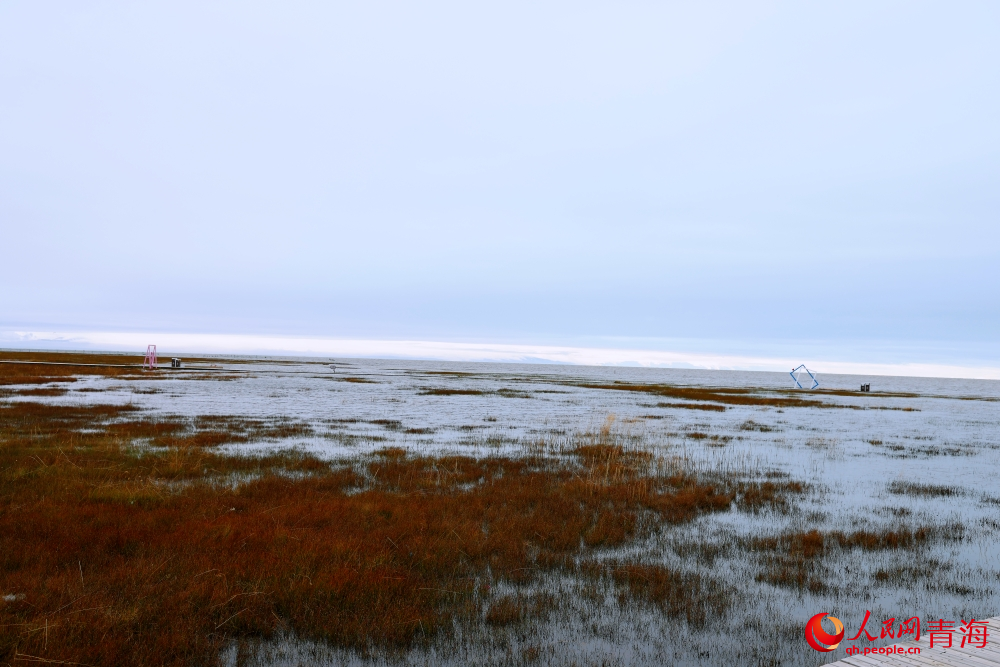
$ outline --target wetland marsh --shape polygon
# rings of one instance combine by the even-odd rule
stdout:
[[[361,360],[215,358],[186,361],[188,368],[151,371],[120,367],[0,364],[0,660],[88,664],[625,665],[818,665],[844,657],[845,642],[835,653],[817,654],[802,640],[804,622],[822,610],[842,619],[851,637],[868,610],[873,619],[992,617],[1000,606],[1000,382],[822,375],[819,391],[792,391],[787,374],[659,369]],[[119,364],[121,356],[1,352],[0,361],[66,361]],[[872,393],[853,391],[868,380]]]

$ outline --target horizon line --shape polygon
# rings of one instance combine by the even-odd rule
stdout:
[[[66,345],[78,345],[87,350],[145,351],[148,342],[155,339],[158,348],[175,354],[205,354],[265,356],[301,356],[469,362],[515,363],[750,371],[786,372],[802,363],[815,372],[832,374],[1000,380],[1000,368],[988,366],[970,366],[930,363],[874,363],[827,359],[802,359],[789,357],[681,352],[664,350],[495,343],[473,343],[409,340],[350,339],[268,335],[77,331],[73,332],[0,331],[0,348],[21,349],[68,349]]]

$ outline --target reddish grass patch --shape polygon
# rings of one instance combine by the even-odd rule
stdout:
[[[461,395],[478,396],[485,395],[488,393],[482,390],[462,389],[434,388],[425,388],[420,391],[418,395],[433,396],[446,396]]]
[[[669,617],[685,619],[691,626],[702,627],[711,619],[723,616],[729,603],[730,591],[716,580],[709,579],[693,573],[684,573],[664,566],[635,564],[614,568],[611,573],[613,580],[624,587],[634,597],[647,600],[661,607]]]
[[[68,390],[62,387],[41,387],[37,388],[17,390],[10,392],[12,395],[21,396],[48,397],[61,396],[67,394]]]
[[[520,623],[545,616],[557,607],[556,598],[550,594],[529,595],[519,594],[498,596],[489,606],[485,616],[486,623],[495,626],[503,626]]]
[[[718,387],[687,387],[663,384],[632,384],[621,382],[610,384],[597,384],[583,383],[576,385],[584,388],[639,392],[679,399],[737,405],[786,407],[812,407],[833,408],[848,407],[814,400],[761,395],[761,389],[753,389]]]
[[[663,402],[655,404],[657,408],[670,408],[687,409],[722,412],[726,410],[726,406],[707,403],[670,403]]]
[[[740,494],[737,503],[740,508],[746,511],[756,512],[766,509],[770,509],[785,513],[789,508],[788,497],[791,494],[803,494],[807,488],[801,482],[791,481],[783,481],[777,482],[765,481],[763,482],[748,482],[739,484],[737,488]]]
[[[406,646],[422,636],[449,631],[454,619],[479,619],[487,602],[487,621],[500,626],[542,613],[534,603],[484,599],[480,581],[528,582],[545,570],[562,569],[605,576],[607,565],[578,569],[577,560],[592,548],[624,544],[666,522],[681,522],[729,507],[735,495],[722,484],[701,481],[677,469],[658,470],[651,454],[598,442],[574,449],[566,460],[534,458],[409,457],[402,449],[384,449],[363,468],[336,466],[296,453],[231,458],[213,453],[212,444],[301,433],[302,424],[223,417],[149,420],[131,406],[55,406],[33,403],[0,404],[0,580],[4,594],[24,596],[0,606],[0,661],[27,654],[41,659],[97,665],[212,664],[228,641],[287,633],[346,647]],[[615,574],[627,594],[646,597],[677,614],[669,586],[687,586],[686,580],[665,579],[648,591]],[[641,576],[667,576],[654,569]],[[154,445],[136,449],[136,440]]]
[[[159,372],[142,371],[143,354],[72,353],[60,352],[22,352],[0,351],[0,385],[31,384],[43,384],[53,382],[76,382],[76,376],[97,375],[126,379],[130,378],[161,379],[169,376],[169,371]],[[200,363],[217,361],[208,359],[185,359],[185,363]],[[207,374],[204,379],[230,379]]]
[[[815,392],[830,395],[858,397],[889,397],[912,398],[920,397],[921,395],[916,393],[902,392],[862,392],[855,390],[846,390],[818,388]]]
[[[0,372],[0,385],[23,384],[42,384],[52,382],[74,382],[77,375],[103,375],[119,377],[142,374],[141,366],[143,359],[143,355],[123,355],[35,352],[12,352],[2,351],[0,357]],[[57,364],[84,364],[75,366]],[[118,367],[122,365],[130,365],[133,367]]]
[[[779,586],[802,589],[817,593],[826,590],[825,573],[822,558],[835,548],[843,550],[856,549],[867,551],[890,550],[912,548],[926,543],[934,538],[955,539],[961,537],[962,531],[960,526],[931,527],[923,526],[913,528],[903,526],[892,529],[863,530],[847,533],[840,531],[821,532],[816,530],[793,532],[774,537],[751,539],[745,545],[750,551],[763,553],[763,569],[757,576],[757,580]]]

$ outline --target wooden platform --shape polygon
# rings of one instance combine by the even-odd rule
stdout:
[[[1000,667],[1000,617],[987,619],[987,643],[985,648],[966,647],[960,649],[961,635],[957,630],[957,622],[952,648],[930,647],[928,637],[924,634],[919,642],[909,641],[894,645],[903,648],[920,647],[920,653],[911,655],[903,654],[881,655],[875,654],[866,656],[854,655],[829,664],[825,667],[992,667]]]

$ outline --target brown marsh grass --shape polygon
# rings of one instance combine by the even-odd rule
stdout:
[[[0,351],[0,386],[26,384],[68,383],[77,381],[75,376],[95,375],[128,379],[161,379],[170,376],[170,371],[156,372],[142,371],[143,354],[127,354],[47,352],[24,352]],[[185,363],[210,363],[218,360],[185,358]]]
[[[423,388],[419,391],[419,395],[426,396],[498,396],[506,398],[512,398],[529,399],[534,397],[530,393],[508,388],[501,388],[495,391],[489,391],[474,389],[431,388]]]
[[[737,486],[739,494],[738,506],[745,511],[758,512],[769,509],[780,512],[787,512],[790,508],[789,495],[801,496],[807,489],[805,484],[795,481],[765,481],[763,482],[743,482]]]
[[[917,408],[910,407],[850,405],[826,402],[814,398],[823,395],[852,395],[856,393],[833,390],[808,392],[812,399],[800,398],[804,392],[795,390],[774,390],[759,388],[706,387],[692,387],[663,384],[636,384],[617,381],[611,384],[579,383],[574,385],[582,388],[640,392],[697,402],[692,404],[662,403],[658,407],[688,407],[692,409],[717,410],[724,410],[726,405],[736,405],[787,408],[798,407],[863,410],[867,409],[912,412],[918,412]],[[899,396],[917,396],[912,394],[878,394],[882,397]],[[863,397],[871,394],[856,392]]]
[[[485,615],[485,623],[494,626],[506,626],[544,617],[557,608],[557,599],[551,594],[545,593],[530,595],[519,593],[497,596],[491,602]]]
[[[960,495],[960,489],[956,487],[940,485],[924,484],[899,480],[895,480],[888,485],[888,492],[899,495],[906,495],[918,497],[946,497]]]
[[[883,398],[887,397],[900,398],[915,398],[920,397],[920,394],[908,392],[882,392],[878,391],[872,392],[862,392],[854,390],[849,390],[829,389],[820,387],[815,390],[817,393],[830,395],[858,397],[879,397]]]
[[[38,387],[38,388],[14,390],[8,390],[8,395],[36,397],[48,397],[61,396],[67,394],[68,390],[62,387]]]
[[[530,399],[534,397],[530,393],[509,388],[501,388],[496,391],[496,395],[507,398],[513,398]]]
[[[222,648],[234,641],[292,636],[364,651],[373,647],[405,647],[451,630],[454,622],[516,623],[543,615],[549,603],[542,597],[491,598],[490,585],[527,585],[545,573],[560,571],[613,581],[623,596],[648,600],[670,615],[696,622],[725,602],[716,584],[659,565],[592,560],[595,550],[623,546],[666,525],[688,522],[702,514],[727,510],[740,493],[721,480],[702,479],[648,452],[621,444],[612,436],[610,425],[551,456],[473,458],[461,456],[415,457],[400,449],[385,449],[361,463],[334,465],[294,451],[256,457],[219,454],[216,445],[308,434],[309,426],[286,420],[258,420],[227,416],[151,419],[130,405],[60,406],[21,402],[0,405],[0,592],[15,596],[0,604],[0,661],[122,665],[215,663]]]
[[[98,355],[51,353],[25,353],[0,351],[0,361],[18,363],[0,363],[0,385],[43,384],[55,382],[75,382],[78,375],[97,375],[117,377],[142,376],[142,357],[133,355]],[[83,365],[75,366],[58,364],[70,364],[104,364],[91,366]],[[134,367],[116,367],[124,364],[132,364]]]
[[[722,617],[729,606],[732,594],[728,587],[719,581],[696,573],[683,572],[660,566],[637,564],[632,564],[613,568],[611,578],[633,597],[647,600],[658,606],[671,618],[683,618],[692,627],[704,627],[710,619]]]
[[[826,578],[828,574],[823,558],[837,551],[859,550],[868,552],[910,549],[929,543],[933,539],[960,539],[963,531],[960,525],[940,526],[899,526],[849,532],[812,530],[788,532],[777,536],[746,540],[744,546],[749,552],[761,554],[763,567],[756,580],[782,587],[795,588],[817,593],[827,590]]]
[[[634,384],[617,381],[611,384],[581,383],[574,386],[594,389],[640,392],[678,399],[736,405],[786,407],[808,407],[835,408],[848,407],[821,401],[762,395],[760,389],[717,387],[690,387],[662,384]]]
[[[740,425],[739,429],[742,431],[771,432],[778,430],[773,427],[750,420],[747,420]]]
[[[479,396],[486,395],[488,392],[472,389],[429,388],[423,388],[419,393],[419,395],[430,396],[451,396],[456,395]]]
[[[726,406],[707,403],[672,403],[663,402],[655,404],[655,407],[662,408],[670,408],[687,409],[722,412],[726,410]]]

